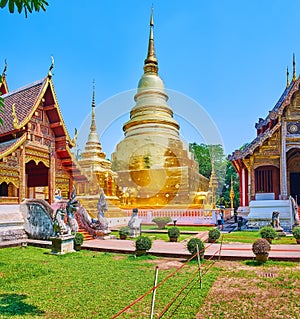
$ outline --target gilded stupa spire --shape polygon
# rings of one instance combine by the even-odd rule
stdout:
[[[144,62],[144,73],[158,73],[158,63],[155,52],[154,41],[154,30],[153,32],[154,27],[153,8],[153,6],[151,10],[150,21],[150,32],[149,37],[148,48],[147,57]]]
[[[295,54],[293,54],[293,76],[292,81],[295,82],[296,80],[296,65],[295,58]]]
[[[88,136],[88,140],[86,146],[86,150],[90,145],[94,145],[95,149],[98,147],[102,150],[98,135],[97,131],[96,122],[95,109],[96,105],[95,100],[95,81],[93,81],[92,101],[92,110],[91,119],[90,132]]]
[[[289,71],[287,66],[286,73],[286,87],[289,87],[290,83],[289,76]]]
[[[90,129],[91,132],[95,132],[97,131],[96,127],[95,112],[95,105],[96,107],[95,100],[95,81],[93,81],[93,85],[92,98],[92,117]]]

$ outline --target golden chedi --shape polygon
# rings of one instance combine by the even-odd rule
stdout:
[[[95,103],[95,90],[93,86],[92,107],[90,130],[84,151],[80,155],[78,162],[82,171],[89,181],[82,183],[78,182],[76,183],[77,193],[77,197],[92,217],[97,217],[97,205],[101,188],[103,190],[106,197],[110,204],[119,204],[119,200],[116,194],[116,185],[115,181],[116,177],[116,173],[112,171],[112,165],[110,161],[106,159],[106,155],[102,148],[97,131],[95,111],[96,104]],[[115,210],[110,205],[108,214]]]
[[[158,62],[155,55],[153,31],[153,15],[151,15],[150,24],[150,33],[147,58],[144,63],[144,73],[139,81],[137,93],[134,98],[136,103],[130,113],[130,120],[124,124],[123,128],[125,137],[116,147],[115,151],[112,155],[113,168],[118,174],[118,186],[123,195],[123,206],[150,207],[156,207],[186,205],[192,204],[196,193],[201,190],[207,190],[209,181],[198,173],[198,164],[194,159],[193,154],[189,152],[188,146],[179,138],[179,125],[173,117],[173,112],[167,103],[168,97],[165,91],[163,82],[158,73]]]

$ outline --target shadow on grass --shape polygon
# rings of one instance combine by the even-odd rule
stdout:
[[[44,312],[40,310],[35,306],[27,304],[24,300],[28,297],[27,296],[23,294],[1,294],[0,297],[0,316],[3,315],[11,316],[30,315],[42,315]]]

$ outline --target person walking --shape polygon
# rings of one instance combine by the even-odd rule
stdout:
[[[220,211],[217,215],[217,220],[218,228],[221,229],[222,223],[222,215]]]

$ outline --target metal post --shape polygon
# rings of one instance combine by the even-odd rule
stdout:
[[[218,261],[220,261],[222,248],[223,242],[223,237],[224,237],[222,234],[221,241],[219,251]]]
[[[151,308],[150,319],[153,319],[154,309],[155,302],[156,288],[154,288],[152,296],[152,301]],[[156,287],[158,278],[158,266],[156,266],[155,271],[154,286],[155,287]]]
[[[202,288],[202,278],[201,267],[201,263],[199,249],[199,247],[196,243],[197,253],[198,262],[199,272],[200,288],[201,290]]]

